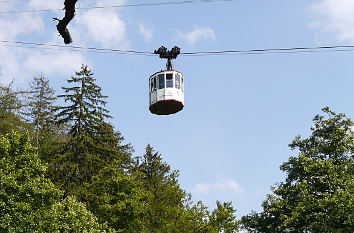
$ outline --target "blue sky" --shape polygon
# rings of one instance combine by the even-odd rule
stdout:
[[[112,123],[135,148],[135,156],[142,155],[147,144],[151,144],[173,168],[180,170],[180,182],[183,188],[192,193],[193,200],[201,200],[214,209],[216,200],[232,201],[239,217],[253,210],[261,211],[261,203],[270,191],[270,186],[284,179],[284,174],[279,169],[280,164],[296,153],[287,146],[296,135],[308,136],[313,117],[326,105],[338,112],[343,112],[352,117],[354,110],[354,51],[349,52],[206,56],[180,56],[175,62],[175,68],[183,73],[185,78],[185,107],[182,112],[169,116],[154,116],[148,110],[148,77],[165,66],[165,62],[157,57],[93,53],[81,51],[33,49],[18,47],[9,47],[0,42],[0,83],[6,83],[14,78],[16,86],[23,87],[34,77],[41,73],[51,81],[58,93],[62,93],[60,87],[66,84],[66,80],[84,63],[89,65],[104,93],[109,96],[109,109],[113,118]],[[327,45],[345,45],[354,44],[354,0],[306,0],[288,1],[238,0],[228,2],[123,8],[79,11],[69,27],[74,41],[73,45],[90,47],[111,48],[127,50],[152,51],[163,45],[170,48],[176,45],[181,47],[183,52],[298,47],[311,47]],[[64,44],[58,35],[53,17],[62,18],[64,11],[46,13],[16,14],[0,14],[0,40]],[[63,0],[9,0],[9,2],[0,2],[0,11],[32,9],[59,9],[63,7]],[[78,0],[78,7],[101,6],[155,2],[160,0],[143,1],[139,0],[120,1],[114,0],[97,1]]]

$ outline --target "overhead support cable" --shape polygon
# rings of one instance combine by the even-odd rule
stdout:
[[[90,47],[74,46],[68,45],[48,44],[42,43],[26,42],[16,41],[0,40],[0,42],[5,43],[9,43],[21,45],[26,45],[42,47],[42,46],[47,47],[58,48],[63,50],[66,49],[84,50],[91,51],[109,52],[113,53],[126,54],[147,55],[154,55],[154,53],[152,52],[146,52],[130,50],[109,49],[103,48]]]
[[[189,56],[198,55],[200,56],[215,55],[240,54],[254,54],[275,53],[292,53],[290,52],[299,53],[309,52],[324,51],[337,51],[333,49],[338,49],[338,51],[348,51],[354,50],[354,45],[337,45],[335,46],[327,46],[309,47],[305,47],[283,48],[278,48],[262,49],[240,50],[233,50],[215,51],[211,51],[189,52],[185,52],[180,54],[183,55],[191,55]]]
[[[78,10],[85,10],[98,9],[115,8],[136,7],[155,6],[172,5],[193,4],[209,3],[216,2],[231,2],[236,0],[186,0],[184,1],[168,1],[162,2],[148,3],[128,4],[117,5],[105,6],[84,7],[79,7],[75,9]],[[29,13],[50,12],[56,12],[64,10],[62,9],[39,9],[37,10],[28,10],[8,11],[0,11],[0,14],[12,14]]]
[[[283,53],[289,54],[294,53],[307,53],[330,52],[335,52],[354,51],[354,45],[336,45],[334,46],[305,47],[281,48],[258,49],[242,50],[231,50],[211,51],[189,52],[181,52],[180,55],[189,56],[202,56],[225,55],[256,55],[260,54]],[[31,48],[55,49],[62,50],[66,50],[85,51],[94,52],[111,53],[129,55],[140,55],[151,56],[156,55],[152,52],[144,51],[128,50],[124,50],[108,48],[87,47],[79,46],[62,45],[54,44],[39,43],[18,41],[0,40],[1,43],[5,43],[5,46],[15,45],[19,47],[31,46]]]

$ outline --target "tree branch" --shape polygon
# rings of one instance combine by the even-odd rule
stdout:
[[[75,15],[75,5],[77,1],[78,0],[65,0],[64,4],[65,14],[64,18],[60,20],[56,18],[54,18],[54,20],[58,20],[59,22],[56,27],[61,36],[63,37],[64,41],[65,44],[69,44],[72,43],[72,39],[70,34],[67,28],[67,26],[74,17]]]
[[[201,227],[201,226],[198,227],[194,229],[194,232],[196,233],[200,232],[204,229],[210,226],[212,226],[212,223],[210,223],[206,225]]]

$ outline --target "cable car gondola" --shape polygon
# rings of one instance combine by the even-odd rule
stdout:
[[[176,46],[169,51],[163,46],[153,52],[156,54],[159,54],[161,59],[167,59],[166,70],[162,70],[150,76],[149,81],[149,109],[151,113],[158,115],[167,115],[174,114],[182,110],[184,106],[184,81],[183,74],[175,69],[174,71],[173,59],[176,59],[180,53],[180,49]]]

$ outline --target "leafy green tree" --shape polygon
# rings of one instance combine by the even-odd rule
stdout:
[[[183,215],[182,220],[177,224],[179,225],[176,232],[182,232],[189,233],[187,232],[200,233],[217,233],[221,232],[230,233],[237,232],[239,225],[239,221],[236,220],[235,212],[236,212],[231,203],[232,202],[226,202],[222,203],[217,200],[217,208],[210,212],[206,206],[199,200],[195,205],[191,206],[187,206],[185,213]]]
[[[217,207],[216,209],[212,211],[211,217],[209,219],[209,224],[215,228],[217,232],[232,233],[237,231],[239,226],[239,221],[236,220],[235,212],[236,212],[231,202],[226,202],[220,203],[222,202],[217,201]]]
[[[109,225],[119,232],[136,233],[146,232],[146,228],[142,218],[145,216],[145,210],[144,206],[148,197],[148,196],[141,183],[135,180],[135,179],[124,172],[119,163],[115,162],[108,167],[102,168],[98,175],[97,175],[92,178],[92,182],[87,184],[87,190],[84,197],[88,205],[88,208],[98,217],[101,222],[108,222]]]
[[[31,144],[28,136],[17,133],[13,133],[6,136],[0,136],[0,232],[4,233],[11,232],[115,232],[106,226],[108,224],[99,224],[95,216],[86,209],[85,205],[77,201],[72,197],[68,197],[62,200],[63,192],[54,187],[54,185],[45,175],[46,167],[42,165],[40,160],[36,154],[36,150]]]
[[[98,233],[115,232],[114,230],[109,228],[106,223],[102,224],[99,224],[97,219],[91,212],[87,210],[84,204],[77,201],[76,198],[69,196],[63,200],[54,204],[50,209],[50,210],[46,212],[39,225],[40,232],[66,233],[79,232],[94,233]]]
[[[28,136],[16,133],[12,133],[6,137],[0,135],[0,232],[36,232],[44,211],[61,198],[62,192],[55,188],[49,179],[45,178],[45,166],[41,165],[41,160],[35,155],[35,150],[31,145]]]
[[[191,232],[195,233],[196,232],[209,232],[206,230],[210,230],[211,226],[209,224],[210,212],[208,209],[208,207],[203,204],[202,201],[198,201],[195,205],[187,205],[185,211],[183,215],[183,220],[179,222],[179,228],[184,230],[182,232],[185,232],[183,233]]]
[[[263,212],[259,213],[254,212],[249,215],[242,218],[242,222],[245,228],[252,232],[354,232],[354,174],[353,159],[354,145],[353,122],[343,114],[336,114],[327,107],[322,109],[327,116],[316,115],[314,118],[314,125],[311,129],[312,133],[308,138],[303,139],[299,136],[289,145],[291,149],[299,151],[299,156],[290,158],[287,162],[283,163],[280,168],[287,174],[286,180],[273,188],[273,194],[269,195],[263,204]]]

